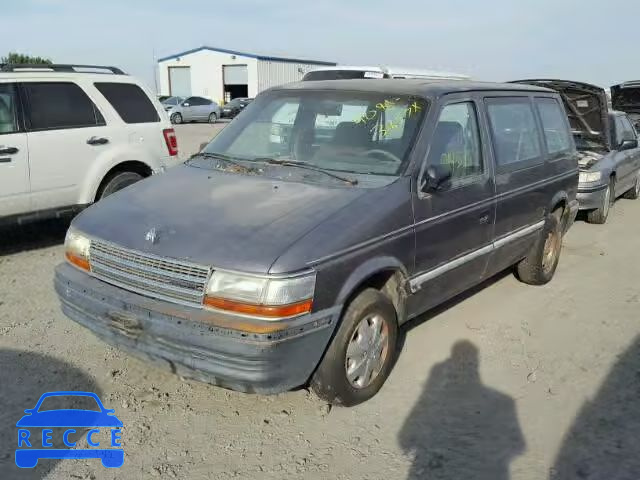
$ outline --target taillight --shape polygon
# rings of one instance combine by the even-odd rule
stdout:
[[[178,153],[178,149],[177,138],[175,132],[173,128],[165,129],[164,128],[163,133],[167,148],[170,156],[176,156]]]

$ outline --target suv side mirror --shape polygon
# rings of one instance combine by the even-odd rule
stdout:
[[[638,148],[638,142],[637,138],[632,140],[623,140],[619,148],[620,151],[625,150]]]
[[[450,186],[450,180],[452,176],[452,169],[450,165],[442,164],[437,165],[431,165],[427,167],[421,187],[423,192],[436,191],[444,190]]]

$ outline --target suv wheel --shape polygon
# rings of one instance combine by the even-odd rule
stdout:
[[[183,120],[181,114],[179,113],[175,113],[170,117],[171,123],[176,124],[181,124]]]
[[[217,120],[217,115],[215,113],[211,113],[208,118],[208,122],[211,123],[215,123]]]
[[[548,216],[540,236],[531,249],[528,255],[518,263],[516,269],[518,278],[523,282],[532,285],[542,285],[548,283],[553,277],[559,261],[562,244],[562,227],[561,222],[562,214],[562,210],[558,209],[552,214]]]
[[[389,299],[376,289],[369,288],[362,291],[348,306],[343,315],[341,323],[324,357],[313,376],[311,382],[311,389],[322,399],[333,404],[352,406],[368,400],[376,394],[382,386],[390,372],[396,357],[398,329],[395,308]]]
[[[587,222],[594,224],[602,224],[606,223],[609,214],[614,201],[614,191],[615,185],[614,180],[615,179],[611,178],[610,182],[605,192],[602,206],[598,208],[587,213]]]
[[[101,199],[126,187],[143,179],[144,177],[138,173],[129,171],[123,172],[116,172],[105,179],[101,188],[97,196],[96,201]]]
[[[634,200],[639,198],[640,196],[640,173],[638,173],[636,177],[635,183],[633,188],[632,188],[624,194],[624,198]]]

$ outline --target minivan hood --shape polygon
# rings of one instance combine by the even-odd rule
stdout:
[[[530,84],[549,88],[558,91],[563,101],[573,133],[601,144],[605,149],[610,150],[611,146],[608,117],[608,103],[605,90],[597,86],[585,83],[572,81],[552,79],[530,79],[528,80],[519,80],[511,83]]]
[[[219,268],[265,274],[278,257],[302,236],[334,213],[365,193],[366,189],[328,186],[277,180],[269,177],[232,174],[182,165],[133,185],[102,200],[79,215],[73,222],[74,227],[92,237],[108,241],[127,248],[170,258],[183,259]],[[156,243],[146,240],[146,233],[155,228]]]
[[[622,111],[628,113],[640,113],[640,80],[636,81],[631,81],[616,85],[611,87],[611,97],[613,109]]]

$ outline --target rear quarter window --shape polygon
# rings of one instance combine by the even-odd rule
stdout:
[[[572,147],[571,133],[569,132],[566,115],[564,111],[557,100],[553,98],[536,98],[534,101],[540,117],[548,153],[552,155],[571,151]]]
[[[113,107],[124,122],[128,124],[147,123],[159,122],[160,119],[156,109],[143,90],[138,85],[125,83],[114,83],[103,82],[93,84]]]

